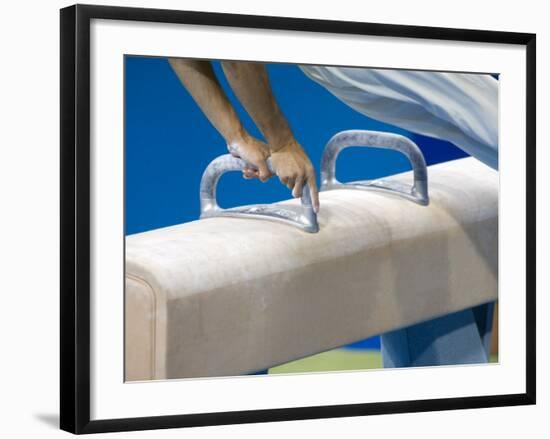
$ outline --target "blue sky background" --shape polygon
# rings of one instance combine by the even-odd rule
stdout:
[[[202,172],[212,159],[227,152],[225,142],[202,113],[178,79],[165,58],[126,56],[125,61],[125,193],[126,235],[199,219],[199,184]],[[411,138],[422,150],[429,165],[466,156],[464,152],[450,143],[423,136],[367,118],[348,107],[323,88],[306,77],[296,65],[270,64],[267,66],[274,93],[298,140],[307,152],[317,170],[323,149],[327,141],[337,132],[349,129],[364,129],[396,132]],[[337,177],[343,181],[376,178],[411,169],[406,159],[400,153],[379,149],[350,148],[342,152],[337,165]],[[218,198],[221,206],[227,207],[245,204],[273,202],[291,197],[289,192],[275,177],[267,183],[242,179],[240,172],[223,175],[218,187]],[[248,131],[253,135],[262,138],[251,119],[235,97],[224,78],[219,62],[214,62],[214,70]],[[348,348],[379,348],[379,337],[348,345]]]

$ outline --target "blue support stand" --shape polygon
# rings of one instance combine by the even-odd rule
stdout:
[[[490,356],[490,341],[491,337],[494,305],[495,301],[478,306],[404,328],[386,333],[381,336],[381,350],[384,368],[446,365],[488,363]]]
[[[268,369],[264,369],[266,370],[261,370],[250,373],[247,375],[263,375],[268,374]]]

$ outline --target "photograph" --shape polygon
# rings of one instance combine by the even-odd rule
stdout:
[[[536,404],[535,126],[536,38],[534,33],[324,19],[75,4],[60,11],[60,201],[60,428],[75,434],[439,411]]]
[[[33,1],[7,3],[2,24],[2,141],[0,252],[3,256],[2,377],[3,438],[58,438],[68,434],[112,437],[281,439],[381,437],[413,439],[520,438],[548,430],[550,379],[544,379],[550,337],[543,297],[550,286],[545,254],[550,248],[548,197],[550,153],[544,154],[549,65],[550,27],[541,2],[463,1],[442,6],[441,1],[333,2],[188,0],[184,2],[109,0],[81,4]]]
[[[124,366],[126,382],[237,376],[352,372],[375,369],[498,364],[499,73],[416,70],[347,66],[149,56],[127,53],[124,57],[124,283]]]

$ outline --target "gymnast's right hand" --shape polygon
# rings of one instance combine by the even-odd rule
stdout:
[[[243,177],[247,179],[257,178],[263,182],[267,181],[273,175],[270,171],[267,164],[267,160],[270,154],[268,146],[263,142],[248,134],[244,134],[235,140],[235,139],[228,143],[228,150],[234,157],[238,157],[253,166],[244,167],[243,172]]]

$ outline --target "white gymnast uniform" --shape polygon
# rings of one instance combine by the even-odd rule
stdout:
[[[452,73],[419,71],[300,65],[301,70],[311,79],[325,87],[335,96],[355,110],[371,118],[403,128],[416,133],[449,141],[466,152],[494,169],[498,169],[498,80],[487,74]]]

